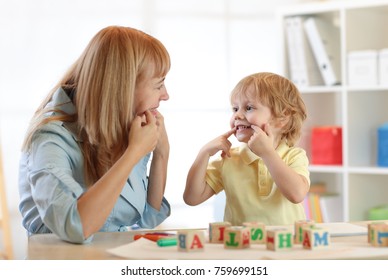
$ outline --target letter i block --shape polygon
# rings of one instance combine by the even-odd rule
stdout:
[[[213,223],[209,223],[209,242],[212,243],[223,243],[224,241],[224,232],[226,228],[231,226],[231,223],[229,222],[215,222]]]
[[[378,223],[376,224],[371,224],[368,228],[368,236],[370,240],[370,242],[372,246],[381,247],[388,247],[388,224],[382,223]]]
[[[291,230],[287,229],[275,229],[271,230],[267,230],[267,241],[266,246],[268,250],[278,251],[283,250],[287,250],[292,249],[293,245],[293,235]]]
[[[178,251],[184,251],[188,252],[197,251],[202,251],[204,250],[205,240],[205,236],[203,231],[199,230],[187,230],[183,231],[178,231],[177,235],[178,247],[177,245]]]
[[[249,248],[250,246],[250,229],[246,227],[238,226],[230,226],[225,229],[224,236],[224,248],[227,249],[238,249]]]
[[[242,225],[250,229],[251,239],[251,243],[260,244],[266,243],[266,233],[265,224],[260,222],[244,222]]]
[[[303,228],[306,226],[310,227],[315,225],[315,221],[311,220],[299,220],[301,221],[296,221],[294,225],[295,237],[294,243],[297,244],[302,244],[303,242]]]
[[[304,227],[302,233],[303,231],[303,248],[312,250],[317,249],[324,249],[329,247],[330,245],[330,236],[328,230],[324,228],[321,228],[313,226],[311,227]]]

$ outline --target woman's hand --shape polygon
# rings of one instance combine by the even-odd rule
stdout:
[[[159,130],[157,124],[156,118],[152,114],[150,111],[146,111],[143,116],[136,116],[132,122],[130,129],[128,144],[128,149],[130,146],[132,150],[133,148],[141,150],[140,151],[143,156],[153,151],[158,143],[159,134]]]
[[[154,152],[156,154],[161,154],[168,155],[170,149],[168,137],[164,121],[164,118],[162,114],[158,111],[156,111],[157,113],[155,117],[158,130],[158,139]]]

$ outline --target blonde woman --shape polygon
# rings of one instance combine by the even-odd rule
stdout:
[[[170,68],[170,56],[160,41],[138,30],[127,27],[111,26],[103,29],[94,36],[82,54],[43,102],[33,117],[23,145],[19,174],[20,210],[23,217],[23,224],[29,234],[44,233],[54,233],[64,240],[76,243],[83,243],[91,240],[94,233],[101,231],[120,231],[125,226],[138,226],[144,228],[153,228],[170,216],[170,205],[164,196],[169,154],[169,144],[163,117],[158,110],[160,101],[165,101],[169,99],[164,80]]]
[[[310,183],[308,167],[308,159],[304,150],[294,146],[300,136],[302,124],[306,117],[306,111],[304,103],[299,92],[293,83],[287,79],[276,74],[263,72],[247,76],[238,83],[231,94],[232,115],[230,121],[231,130],[209,142],[203,146],[188,173],[184,199],[188,205],[195,205],[200,204],[221,191],[225,191],[226,201],[224,220],[230,222],[234,225],[240,225],[244,222],[257,221],[270,225],[278,225],[293,224],[296,220],[306,219],[303,207],[301,203],[308,192]],[[239,147],[231,147],[231,142],[227,139],[233,135],[242,143]],[[221,156],[211,159],[220,150]]]

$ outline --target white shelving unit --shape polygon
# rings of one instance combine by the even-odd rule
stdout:
[[[281,31],[281,67],[285,76],[290,77],[287,52],[286,37],[284,26],[286,18],[294,16],[306,17],[311,16],[323,18],[339,26],[340,32],[337,44],[341,54],[341,84],[334,86],[318,86],[299,88],[302,94],[308,110],[308,118],[305,124],[303,137],[300,144],[310,156],[310,131],[313,126],[328,125],[341,126],[343,131],[343,162],[342,166],[311,165],[310,168],[312,181],[324,181],[330,191],[339,193],[342,198],[342,209],[331,209],[342,213],[343,221],[349,221],[364,220],[368,218],[368,210],[373,207],[388,204],[388,168],[377,167],[377,128],[388,120],[388,87],[375,85],[349,86],[347,82],[347,52],[360,50],[373,49],[378,50],[388,48],[388,1],[366,1],[334,1],[320,2],[282,7],[278,14],[279,27]]]

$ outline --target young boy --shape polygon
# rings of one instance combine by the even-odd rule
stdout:
[[[224,214],[224,220],[230,222],[234,225],[240,225],[244,222],[259,221],[269,225],[279,225],[292,224],[296,221],[306,219],[303,207],[301,203],[309,190],[310,183],[308,167],[309,162],[304,150],[294,146],[296,142],[300,137],[302,124],[306,117],[306,108],[299,92],[295,85],[287,79],[276,74],[264,72],[251,75],[246,77],[239,82],[231,93],[231,102],[233,113],[230,122],[231,130],[216,138],[202,147],[189,171],[183,198],[186,204],[193,206],[202,203],[214,195],[224,190],[226,195],[226,202]],[[228,139],[233,134],[242,145],[238,147],[233,147]],[[210,158],[221,150],[221,156],[209,162]]]

